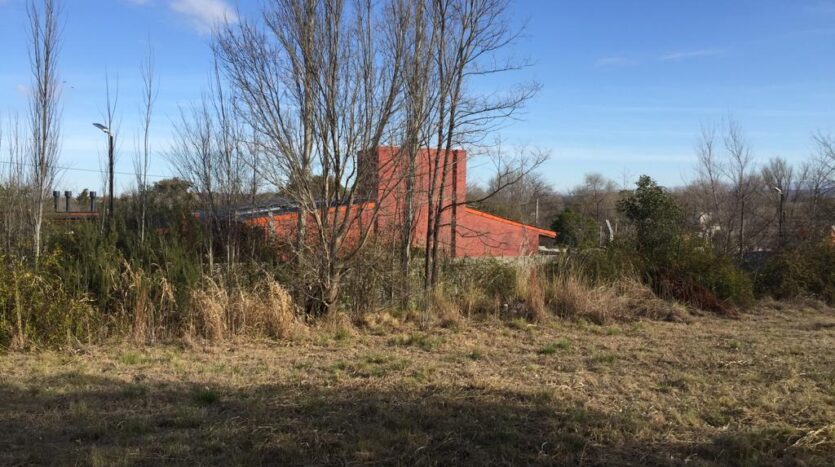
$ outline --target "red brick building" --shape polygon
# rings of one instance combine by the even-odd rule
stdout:
[[[435,157],[444,157],[445,161],[439,161],[438,167],[448,166],[446,177],[439,172],[435,178],[438,185],[443,181],[443,197],[439,246],[446,254],[456,257],[472,257],[485,256],[508,257],[538,254],[541,238],[557,238],[555,232],[516,222],[476,210],[466,205],[466,153],[460,149],[445,155],[437,150],[423,149],[416,160],[413,205],[415,216],[412,235],[414,247],[424,247],[426,243],[428,208],[429,202],[428,195]],[[402,228],[407,185],[404,175],[406,170],[396,147],[382,147],[359,158],[357,172],[363,176],[363,186],[359,189],[364,209],[358,209],[359,214],[355,229],[370,227],[374,229],[376,235],[398,239]],[[289,236],[295,228],[296,212],[279,212],[252,216],[251,222],[273,230],[278,236]],[[368,207],[378,207],[377,215],[373,226],[368,226],[373,210]]]

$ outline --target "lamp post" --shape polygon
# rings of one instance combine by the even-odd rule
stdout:
[[[537,226],[539,226],[539,220],[540,202],[540,198],[538,197],[531,201],[524,203],[522,203],[522,206],[526,206],[531,204],[535,204],[535,209],[534,214],[535,218],[534,223]]]
[[[114,207],[114,138],[110,129],[106,126],[99,123],[93,123],[93,125],[108,136],[108,192],[109,196],[108,203],[106,228],[108,233],[109,233],[111,226]]]
[[[778,246],[782,247],[784,243],[784,202],[785,196],[783,190],[779,187],[774,186],[773,189],[777,192],[779,197],[778,212]]]

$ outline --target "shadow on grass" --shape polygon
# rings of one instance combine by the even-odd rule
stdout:
[[[201,386],[187,382],[175,383],[143,381],[128,383],[104,377],[71,373],[32,381],[35,391],[0,383],[0,464],[154,465],[161,464],[238,464],[253,465],[378,463],[415,465],[600,464],[668,465],[686,462],[731,464],[822,463],[821,454],[788,447],[791,437],[780,433],[730,433],[701,445],[668,442],[640,443],[635,439],[652,439],[653,425],[644,417],[626,412],[610,414],[587,410],[545,394],[524,394],[463,387],[425,387],[397,390],[374,389],[372,382],[360,386],[328,388],[299,385],[271,385],[240,389]]]

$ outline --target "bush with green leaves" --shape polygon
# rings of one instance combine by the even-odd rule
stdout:
[[[666,263],[678,253],[683,235],[683,217],[682,212],[672,197],[649,176],[644,175],[639,178],[636,190],[618,203],[618,208],[632,224],[635,230],[635,247],[650,265],[658,265]]]
[[[446,291],[454,294],[468,289],[477,288],[487,296],[505,302],[510,301],[515,297],[519,268],[511,262],[504,261],[492,258],[484,258],[453,262],[446,267],[444,273],[444,282],[446,286]]]
[[[584,249],[598,247],[600,234],[599,230],[599,226],[595,220],[571,209],[566,209],[554,220],[551,229],[559,233],[555,243],[570,247]]]
[[[633,225],[635,249],[640,258],[639,266],[645,278],[649,280],[656,292],[701,306],[709,304],[711,308],[725,310],[725,306],[716,299],[735,305],[744,306],[750,304],[753,298],[753,289],[751,279],[726,256],[716,254],[705,241],[685,231],[682,212],[671,195],[648,176],[641,176],[637,184],[637,189],[619,203],[619,208]]]
[[[759,296],[770,296],[776,299],[789,299],[803,296],[816,298],[835,305],[835,245],[826,242],[814,245],[806,245],[779,253],[769,258],[763,266],[756,274],[756,290]]]
[[[640,260],[631,241],[617,239],[603,248],[590,248],[571,251],[544,265],[544,271],[547,277],[558,278],[568,276],[576,276],[591,285],[599,285],[610,284],[625,278],[635,277]]]
[[[15,347],[15,348],[70,345],[79,342],[90,342],[99,328],[100,318],[91,305],[86,295],[76,293],[66,287],[61,253],[56,251],[40,256],[37,267],[18,258],[8,256],[0,258],[0,347]]]
[[[685,237],[679,244],[676,254],[671,261],[671,266],[694,282],[701,285],[715,294],[717,298],[737,306],[745,307],[751,304],[754,298],[752,280],[746,272],[735,264],[731,258],[725,255],[719,255],[703,239],[692,237]]]

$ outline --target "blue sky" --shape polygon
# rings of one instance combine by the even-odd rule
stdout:
[[[695,160],[693,149],[701,126],[732,115],[744,128],[759,162],[778,155],[798,163],[811,152],[810,134],[835,130],[835,0],[634,0],[593,0],[577,1],[515,0],[512,7],[515,22],[527,24],[526,33],[512,52],[535,61],[529,69],[479,85],[498,89],[518,81],[537,80],[544,87],[521,118],[503,131],[505,142],[549,149],[553,156],[541,171],[561,191],[579,183],[584,173],[598,171],[619,182],[646,173],[669,185],[680,185],[691,176]],[[131,172],[130,154],[139,114],[140,66],[149,39],[155,50],[160,89],[153,131],[155,156],[151,172],[162,177],[171,173],[162,155],[171,140],[169,126],[179,107],[198,98],[207,78],[210,61],[208,27],[213,20],[239,6],[243,15],[256,11],[259,2],[210,0],[65,0],[66,19],[61,66],[65,87],[62,165],[78,169],[64,172],[61,189],[99,188],[99,158],[104,152],[105,137],[91,126],[104,112],[104,72],[119,83],[120,138],[118,171]],[[25,113],[28,78],[24,0],[0,0],[0,112],[4,117],[15,112]],[[126,190],[133,181],[131,176],[118,176],[117,185]],[[475,169],[474,176],[484,178],[483,170]]]

